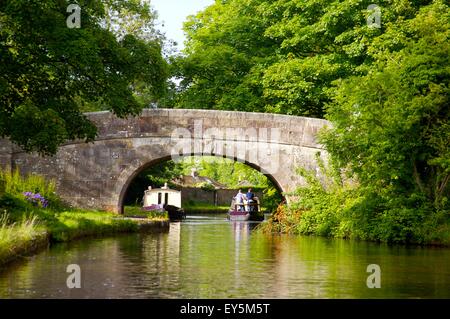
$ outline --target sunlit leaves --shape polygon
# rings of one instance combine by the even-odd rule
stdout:
[[[347,79],[336,84],[338,88],[327,110],[329,119],[333,122],[334,128],[326,134],[324,141],[330,153],[344,167],[348,166],[363,185],[379,187],[379,191],[387,187],[392,187],[392,192],[411,194],[415,192],[425,195],[437,207],[441,207],[444,193],[448,191],[450,176],[448,172],[448,163],[444,158],[448,155],[450,144],[449,134],[450,107],[449,109],[450,51],[448,41],[450,29],[450,9],[440,1],[423,8],[416,17],[405,22],[388,26],[385,33],[374,42],[378,45],[371,48],[370,52],[376,59],[366,75]],[[397,46],[390,46],[392,38],[402,39]]]
[[[177,76],[182,78],[181,92],[176,103],[178,107],[192,107],[280,113],[321,117],[325,114],[324,105],[332,100],[333,81],[368,72],[375,58],[372,48],[390,25],[399,23],[414,16],[419,8],[430,1],[379,0],[377,4],[381,9],[382,28],[372,28],[367,25],[368,6],[373,1],[355,0],[340,1],[334,0],[279,0],[275,1],[259,0],[233,0],[222,2],[217,2],[190,19],[184,26],[188,37],[185,57],[179,57],[174,64]],[[382,41],[382,45],[397,50],[402,48],[406,34],[393,34],[390,42]]]
[[[59,146],[68,139],[80,138],[89,141],[95,137],[95,128],[80,112],[87,109],[109,109],[121,117],[131,114],[136,114],[152,100],[159,98],[165,91],[165,81],[167,77],[166,63],[162,57],[160,40],[146,38],[137,30],[125,30],[121,37],[106,29],[101,21],[111,13],[110,8],[120,13],[136,15],[145,20],[141,24],[150,23],[154,17],[147,5],[141,6],[139,1],[108,1],[108,8],[103,1],[78,1],[81,8],[81,28],[70,29],[66,25],[67,8],[69,1],[57,0],[35,1],[16,0],[0,2],[0,123],[0,133],[2,137],[9,137],[27,151],[37,151],[43,154],[54,154]],[[135,99],[139,95],[147,94],[144,99]]]

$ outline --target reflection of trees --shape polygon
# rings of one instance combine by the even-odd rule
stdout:
[[[162,236],[157,236],[151,235],[147,236],[144,242],[144,248],[145,252],[143,256],[145,270],[143,270],[144,274],[152,274],[146,280],[152,289],[148,291],[151,297],[174,297],[174,291],[178,291],[178,281],[180,269],[179,254],[180,256],[181,227],[181,223],[171,223],[169,233]],[[172,292],[167,296],[167,290]]]
[[[270,297],[306,298],[311,297],[327,298],[420,297],[448,297],[450,250],[399,246],[392,246],[346,240],[331,240],[323,238],[277,235],[269,236],[252,232],[253,224],[244,222],[235,223],[218,220],[196,223],[172,223],[169,234],[134,234],[105,239],[91,239],[57,245],[25,261],[17,262],[0,274],[0,298],[35,297],[72,298],[161,297],[247,298]],[[367,289],[366,284],[366,266],[373,263],[380,264],[382,273],[382,289]],[[66,284],[66,266],[73,263],[79,264],[82,272],[82,289],[67,289]]]
[[[107,298],[116,296],[117,292],[113,283],[120,278],[122,272],[117,261],[120,257],[120,250],[117,239],[112,239],[98,240],[83,240],[68,244],[60,244],[53,246],[51,250],[45,251],[32,258],[28,261],[14,267],[2,274],[0,281],[0,289],[2,296],[5,291],[11,291],[7,297],[15,298],[19,297],[26,298],[75,298],[98,297]],[[82,289],[67,289],[66,282],[68,275],[66,269],[69,264],[78,264],[81,268]],[[96,262],[106,260],[108,264]],[[5,282],[9,283],[6,287]]]
[[[433,254],[433,249],[426,248],[422,249],[399,246],[392,247],[375,243],[346,240],[333,240],[324,238],[289,236],[273,236],[270,244],[274,257],[272,282],[277,282],[270,294],[274,297],[338,298],[394,298],[405,297],[448,296],[448,285],[450,281],[449,271],[437,272],[431,264],[442,265],[450,261],[450,251],[446,252],[446,258],[441,254]],[[365,270],[369,264],[380,264],[382,273],[382,289],[369,289],[366,285],[366,280],[369,274]]]
[[[258,236],[250,232],[254,225],[246,222],[222,222],[217,224],[196,225],[182,228],[181,253],[180,257],[181,267],[180,280],[183,284],[182,288],[186,295],[199,298],[258,297],[263,297],[270,282],[270,278],[271,267],[267,265],[266,261],[272,259],[272,254],[266,236]]]
[[[348,247],[342,246],[339,241],[333,241],[322,238],[289,236],[273,236],[272,244],[272,248],[274,252],[274,276],[273,280],[279,283],[274,289],[273,294],[278,297],[328,298],[345,297],[349,297],[353,295],[353,288],[355,284],[361,283],[365,285],[365,279],[362,281],[355,278],[355,274],[359,274],[354,259],[358,257],[348,252]]]

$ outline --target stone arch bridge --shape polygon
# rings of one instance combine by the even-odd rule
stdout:
[[[300,166],[317,171],[316,153],[321,152],[321,157],[326,157],[326,153],[316,139],[317,131],[328,123],[324,120],[302,117],[260,113],[207,110],[166,109],[146,109],[137,117],[121,119],[108,112],[87,113],[88,118],[98,126],[98,136],[94,142],[72,141],[61,146],[57,154],[51,157],[41,157],[34,153],[26,153],[6,140],[0,140],[0,165],[9,170],[19,169],[22,174],[39,174],[56,181],[57,192],[66,202],[77,207],[122,212],[125,193],[132,180],[144,169],[159,162],[184,156],[199,155],[211,155],[229,158],[244,162],[267,175],[282,192],[288,192],[304,182],[296,173],[296,168]]]

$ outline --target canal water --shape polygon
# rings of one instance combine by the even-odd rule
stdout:
[[[0,298],[450,298],[450,249],[446,248],[394,246],[374,243],[311,237],[280,235],[264,235],[252,231],[258,223],[246,222],[229,222],[222,216],[192,216],[182,223],[172,223],[168,233],[158,234],[135,234],[99,239],[89,239],[55,245],[43,252],[15,263],[0,272]],[[66,283],[69,274],[65,270],[69,264],[78,264],[81,270],[81,288],[68,289]],[[381,273],[381,288],[368,288],[366,282],[369,275],[366,268],[371,264],[379,265]]]

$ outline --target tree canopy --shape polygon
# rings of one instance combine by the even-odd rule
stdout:
[[[418,199],[425,197],[439,210],[448,205],[448,189],[450,178],[450,47],[450,8],[439,0],[432,5],[422,8],[415,17],[400,24],[392,24],[387,26],[384,34],[375,40],[368,53],[375,61],[365,76],[351,77],[337,84],[338,88],[327,110],[334,127],[324,135],[323,141],[334,160],[358,177],[358,181],[364,186],[390,192],[399,196],[416,194]]]
[[[375,39],[384,33],[386,26],[414,17],[420,7],[432,1],[410,1],[398,0],[377,2],[381,10],[381,29],[368,26],[367,19],[373,12],[367,8],[372,1],[350,0],[346,1],[328,0],[230,0],[217,2],[185,22],[185,30],[188,37],[185,53],[173,60],[174,74],[182,79],[181,90],[174,103],[177,107],[190,108],[205,108],[280,113],[324,118],[326,103],[330,102],[333,95],[333,81],[364,73],[366,69],[374,60],[368,51]]]
[[[66,24],[68,5],[73,1],[59,0],[45,0],[39,1],[16,0],[0,2],[0,136],[9,138],[27,151],[36,151],[42,154],[54,154],[58,146],[68,140],[75,139],[94,140],[97,128],[82,114],[86,104],[100,104],[120,117],[138,114],[148,99],[138,98],[144,96],[156,99],[164,94],[167,75],[167,67],[161,53],[161,44],[157,36],[145,36],[145,31],[150,32],[154,15],[148,6],[137,0],[129,1],[108,0],[78,1],[81,11],[81,28],[69,28]],[[115,28],[131,16],[138,24],[128,29]]]

